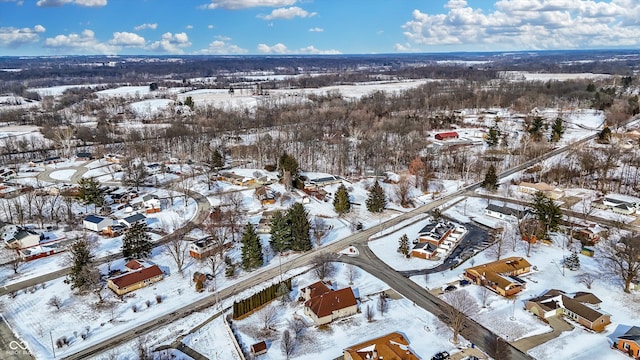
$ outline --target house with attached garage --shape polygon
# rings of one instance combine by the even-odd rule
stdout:
[[[498,219],[510,221],[512,222],[524,218],[525,215],[528,214],[528,210],[524,209],[519,209],[506,205],[506,204],[501,206],[494,204],[489,204],[485,209],[485,215],[493,217]]]
[[[302,297],[306,300],[304,304],[304,314],[310,317],[316,325],[321,325],[331,323],[334,319],[350,316],[356,314],[358,310],[358,304],[352,289],[349,287],[338,290],[333,290],[322,282],[317,282],[307,287],[302,290]]]
[[[572,295],[556,289],[552,289],[539,296],[526,301],[525,308],[532,313],[542,319],[546,319],[553,316],[563,316],[574,321],[591,330],[598,332],[603,331],[606,326],[611,323],[610,315],[599,310],[601,301],[595,295],[585,292],[576,293]]]
[[[44,238],[42,235],[28,229],[18,227],[16,232],[4,238],[5,243],[8,248],[13,249],[22,249],[40,245]]]
[[[83,220],[83,227],[88,230],[96,232],[100,232],[106,229],[110,226],[112,226],[114,222],[111,218],[107,217],[103,217],[96,215],[87,215]]]
[[[527,194],[533,195],[538,192],[542,192],[544,195],[553,200],[557,200],[564,196],[564,191],[543,182],[536,183],[524,182],[525,181],[518,183],[518,191]]]
[[[505,297],[509,297],[518,293],[526,286],[526,282],[518,276],[530,272],[531,268],[531,264],[525,259],[521,257],[511,257],[465,269],[464,276],[474,283],[488,288]]]
[[[137,213],[126,217],[122,219],[120,219],[120,223],[125,226],[127,227],[131,227],[135,224],[140,223],[146,223],[146,216],[143,214]]]
[[[631,357],[636,359],[640,358],[640,327],[636,326],[633,326],[622,335],[617,337],[615,342],[614,347],[624,352]]]
[[[362,343],[350,346],[343,351],[343,360],[375,360],[379,359],[402,360],[417,360],[421,359],[409,348],[409,341],[400,332],[394,332],[383,336],[366,341]]]
[[[108,279],[107,286],[118,295],[122,295],[150,285],[163,279],[163,273],[159,266],[145,261],[136,261],[132,260],[126,264],[127,271],[124,274],[118,275]]]

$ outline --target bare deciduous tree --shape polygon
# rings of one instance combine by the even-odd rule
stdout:
[[[447,324],[452,327],[453,335],[453,342],[458,344],[458,337],[467,320],[467,315],[471,314],[477,311],[478,307],[474,299],[465,289],[460,290],[448,293],[443,296],[444,300],[450,305],[444,309],[444,310],[447,315]]]
[[[354,265],[350,264],[348,264],[347,267],[347,276],[349,281],[349,285],[353,285],[354,284],[354,280],[357,279],[359,275],[358,270]]]
[[[618,242],[611,238],[601,241],[601,250],[599,258],[605,268],[622,280],[625,292],[629,293],[631,284],[640,274],[640,236],[636,235],[624,238]]]
[[[491,290],[484,286],[483,285],[480,289],[480,296],[482,307],[485,308],[487,307],[488,299],[491,293]]]
[[[289,360],[293,354],[295,349],[296,341],[295,337],[290,333],[288,329],[283,332],[281,340],[281,349],[287,360]]]
[[[296,339],[300,340],[306,328],[307,327],[305,321],[298,317],[292,317],[294,318],[288,320],[288,327],[291,331],[295,337]]]
[[[53,296],[47,301],[47,305],[56,308],[56,310],[60,310],[60,309],[62,305],[62,301],[60,297],[58,296]]]
[[[329,234],[327,226],[325,222],[321,217],[315,216],[311,226],[311,230],[313,238],[315,242],[318,247],[322,244],[322,240]]]
[[[274,324],[278,314],[276,309],[275,307],[271,305],[266,305],[259,313],[259,317],[262,323],[264,331],[265,330],[270,329]]]
[[[589,289],[591,289],[593,284],[596,280],[596,276],[592,273],[588,272],[585,272],[580,274],[577,278],[579,283],[583,284]]]
[[[387,295],[383,292],[378,296],[377,305],[377,309],[380,314],[384,316],[388,309],[388,302]]]
[[[401,176],[399,181],[395,190],[395,194],[401,206],[406,208],[409,207],[413,207],[413,201],[410,197],[411,190],[413,186],[413,180],[407,176]]]
[[[316,255],[313,259],[313,266],[314,272],[320,280],[324,280],[325,278],[333,276],[335,270],[335,266],[332,260],[331,254],[324,252]]]
[[[368,304],[365,311],[365,315],[366,317],[369,322],[373,321],[374,315],[375,317],[375,312],[374,308],[370,305]]]
[[[189,243],[177,237],[174,237],[166,243],[165,247],[165,251],[172,259],[176,265],[179,273],[182,275],[185,264],[188,258],[188,253]]]

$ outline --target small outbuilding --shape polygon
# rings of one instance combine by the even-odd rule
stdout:
[[[112,225],[113,225],[113,221],[111,218],[98,216],[99,215],[87,215],[83,220],[83,227],[88,230],[96,232],[100,232]]]

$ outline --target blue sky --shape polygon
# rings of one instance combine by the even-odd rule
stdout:
[[[557,49],[638,48],[640,43],[640,0],[322,0],[0,0],[0,55],[115,54],[356,54],[426,52],[543,50]]]

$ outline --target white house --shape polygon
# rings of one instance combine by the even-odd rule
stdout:
[[[138,223],[142,223],[146,222],[146,217],[144,214],[136,213],[120,220],[120,223],[127,227],[131,227],[135,224]]]
[[[83,220],[83,227],[88,230],[96,232],[100,232],[101,231],[109,226],[113,225],[113,221],[111,218],[94,215],[87,215]]]
[[[41,235],[30,230],[20,228],[12,237],[5,240],[7,247],[14,249],[21,249],[35,246],[40,245]]]

